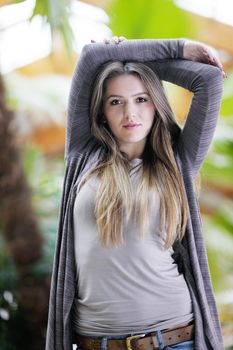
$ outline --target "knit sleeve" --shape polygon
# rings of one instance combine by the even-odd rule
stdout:
[[[183,128],[177,146],[178,152],[186,167],[193,177],[195,177],[202,164],[211,143],[215,130],[221,102],[223,83],[222,71],[219,68],[209,65],[186,60],[169,60],[161,62],[151,62],[150,67],[157,72],[161,80],[165,80],[190,90],[193,94],[192,102]]]
[[[167,59],[175,59],[182,58],[184,41],[183,39],[158,40],[146,39],[144,40],[127,40],[118,44],[105,44],[101,43],[89,44],[84,47],[73,75],[68,106],[68,114],[66,138],[66,149],[65,154],[66,158],[76,157],[80,154],[88,152],[89,148],[93,148],[95,141],[91,134],[90,128],[89,107],[92,88],[95,77],[101,65],[109,61],[119,60],[120,61],[137,61],[141,62],[152,61],[157,61]]]

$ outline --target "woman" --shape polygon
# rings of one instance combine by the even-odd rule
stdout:
[[[116,43],[87,45],[84,49],[74,74],[69,103],[66,151],[67,164],[51,292],[46,350],[71,349],[74,342],[84,350],[97,349],[211,349],[222,350],[223,346],[216,308],[210,280],[195,190],[195,179],[209,147],[215,127],[221,99],[223,70],[220,63],[208,47],[201,44],[180,40],[133,40],[121,42],[116,38]],[[184,127],[181,131],[176,122],[159,80],[166,80],[191,90],[194,94],[191,107]],[[192,62],[198,60],[209,64]]]

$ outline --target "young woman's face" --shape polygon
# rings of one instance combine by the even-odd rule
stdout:
[[[147,137],[153,124],[155,112],[155,107],[147,90],[140,78],[134,75],[120,75],[109,80],[107,85],[103,103],[104,109],[104,115],[110,129],[119,143],[121,151],[125,152],[129,157],[131,159],[140,157],[144,149]]]

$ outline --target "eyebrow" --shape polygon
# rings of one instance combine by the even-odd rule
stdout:
[[[135,97],[141,95],[148,95],[149,97],[149,93],[147,92],[141,92],[134,94],[129,97]],[[107,101],[109,98],[116,97],[114,98],[119,97],[123,97],[125,96],[114,94],[111,95],[106,98]]]

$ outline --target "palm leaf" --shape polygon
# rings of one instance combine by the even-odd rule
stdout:
[[[180,37],[185,36],[193,37],[195,30],[190,24],[190,19],[187,13],[175,5],[172,0],[163,0],[165,1],[157,0],[146,0],[142,2],[141,0],[114,0],[107,10],[110,17],[110,27],[114,35],[123,35],[129,38],[153,38],[157,37],[162,38]]]

